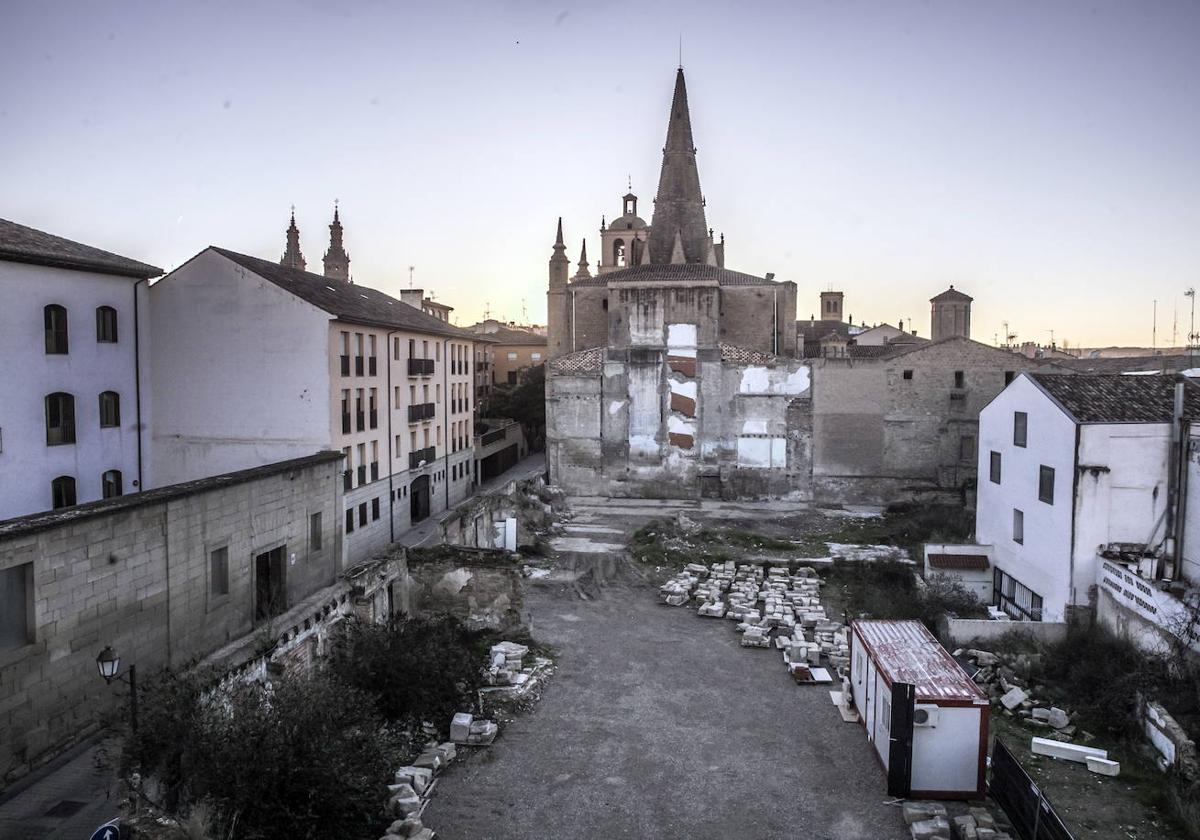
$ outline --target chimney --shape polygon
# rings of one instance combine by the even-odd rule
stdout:
[[[423,297],[423,289],[403,289],[400,293],[400,300],[405,303],[419,310],[422,309]]]

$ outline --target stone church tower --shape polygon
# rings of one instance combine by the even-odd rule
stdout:
[[[306,267],[306,262],[300,250],[299,239],[299,231],[295,219],[293,206],[289,226],[286,233],[287,237],[286,249],[280,261],[281,266],[293,268],[304,271]]]
[[[560,216],[558,223],[556,238],[549,264],[549,281],[547,297],[548,311],[547,329],[548,339],[547,355],[552,358],[571,352],[568,340],[569,314],[568,289],[567,289],[570,264],[563,239],[562,220]]]
[[[957,290],[951,285],[948,290],[931,299],[931,337],[933,341],[955,336],[970,338],[970,317],[973,298]]]
[[[712,244],[705,217],[705,203],[701,192],[683,69],[679,68],[677,74],[659,183],[652,217],[649,241],[649,263],[654,264],[668,264],[678,261],[677,240],[682,246],[683,263],[707,263]]]
[[[343,228],[339,218],[339,211],[335,201],[335,210],[333,221],[330,225],[330,246],[324,256],[324,276],[328,278],[348,281],[350,279],[349,270],[350,257],[343,247]]]

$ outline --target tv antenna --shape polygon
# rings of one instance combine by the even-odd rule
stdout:
[[[413,289],[413,277],[415,266],[412,265],[408,266],[409,278],[409,289]]]

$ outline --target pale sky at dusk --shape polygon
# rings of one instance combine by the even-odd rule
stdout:
[[[415,283],[455,307],[460,325],[477,320],[488,303],[497,317],[545,321],[546,263],[560,214],[573,263],[586,235],[594,263],[601,215],[618,216],[628,174],[650,218],[680,37],[709,224],[727,236],[727,267],[798,283],[801,318],[815,312],[818,291],[838,287],[856,321],[915,319],[920,335],[929,334],[928,299],[951,284],[975,297],[972,337],[990,342],[1006,320],[1021,339],[1089,344],[1150,344],[1152,299],[1158,298],[1159,345],[1168,343],[1176,305],[1181,345],[1189,326],[1185,288],[1200,284],[1200,2],[1047,3],[544,3],[226,2],[0,2],[0,216],[171,269],[211,243],[277,261],[293,202],[309,269],[319,271],[334,199],[340,199],[353,279],[395,294],[415,265]]]

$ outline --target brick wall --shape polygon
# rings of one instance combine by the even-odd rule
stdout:
[[[0,570],[31,563],[32,585],[26,596],[30,612],[28,643],[0,650],[0,777],[9,782],[38,760],[95,727],[105,713],[126,708],[127,688],[122,684],[106,685],[98,674],[95,657],[108,644],[122,657],[122,670],[134,663],[144,681],[160,666],[189,664],[255,628],[256,556],[282,546],[282,581],[288,606],[333,583],[342,570],[339,454],[326,453],[280,464],[0,523]],[[227,593],[215,591],[211,554],[224,548],[227,558]],[[310,543],[310,516],[321,514],[320,548]]]

